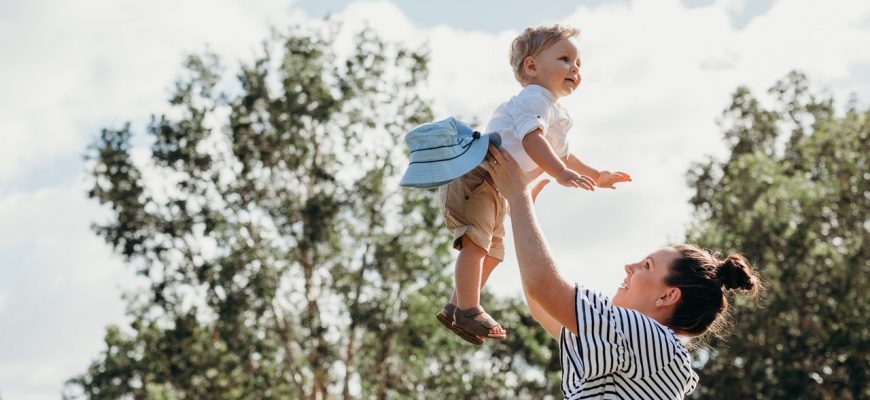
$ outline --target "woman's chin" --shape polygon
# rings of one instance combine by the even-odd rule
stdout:
[[[621,307],[622,307],[623,301],[622,291],[618,289],[617,288],[617,292],[612,296],[611,302],[614,306]]]

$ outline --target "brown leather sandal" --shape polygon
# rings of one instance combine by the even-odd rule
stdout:
[[[454,318],[452,318],[457,307],[451,303],[447,303],[440,312],[436,314],[436,319],[446,328],[451,330],[458,336],[464,340],[475,345],[481,345],[485,342],[484,338],[477,335],[474,335],[453,327]]]
[[[457,307],[454,312],[452,327],[460,330],[468,334],[474,335],[486,338],[501,340],[507,337],[506,333],[500,334],[490,333],[490,329],[500,325],[480,306],[476,306],[465,310],[462,310]],[[484,320],[476,320],[475,317],[484,313]]]

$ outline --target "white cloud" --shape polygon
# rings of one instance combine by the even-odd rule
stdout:
[[[304,17],[298,12],[291,12],[289,0],[260,0],[244,2],[203,0],[179,2],[167,0],[111,3],[80,0],[76,1],[22,2],[11,3],[0,27],[0,37],[17,39],[0,41],[0,54],[4,54],[0,86],[4,95],[0,100],[0,138],[6,144],[0,148],[0,182],[54,157],[81,149],[99,128],[129,120],[145,121],[150,114],[163,110],[184,55],[204,50],[206,45],[232,62],[240,58],[249,59],[269,33],[270,26],[283,27]]]
[[[74,182],[67,186],[11,195],[0,200],[0,250],[4,264],[0,273],[0,359],[0,389],[5,398],[24,398],[57,396],[63,382],[84,369],[100,348],[105,326],[111,323],[123,323],[123,305],[120,299],[122,289],[134,287],[133,274],[89,228],[90,223],[105,216],[105,211],[85,198],[83,184]]]

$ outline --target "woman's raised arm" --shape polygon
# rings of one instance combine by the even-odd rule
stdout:
[[[525,175],[511,156],[502,150],[490,147],[490,155],[483,167],[490,173],[496,186],[509,203],[512,228],[516,253],[524,290],[528,298],[537,302],[545,313],[550,315],[558,324],[567,328],[573,333],[577,334],[577,318],[575,312],[575,287],[563,279],[559,274],[534,215],[531,195],[527,188],[528,182]]]

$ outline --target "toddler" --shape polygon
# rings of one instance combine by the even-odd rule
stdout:
[[[574,38],[580,33],[572,27],[554,25],[527,29],[512,42],[510,60],[516,79],[523,87],[518,94],[499,106],[490,120],[485,132],[499,132],[502,141],[501,146],[514,157],[526,174],[535,177],[545,172],[563,186],[592,190],[597,187],[614,189],[614,183],[631,181],[630,176],[621,172],[599,171],[585,164],[569,151],[567,134],[573,121],[557,100],[574,92],[580,83],[580,60]],[[495,189],[488,174],[480,166],[461,177],[440,187],[440,197],[447,225],[454,237],[453,247],[460,251],[455,266],[455,290],[450,300],[436,316],[442,324],[470,343],[481,345],[485,338],[504,339],[508,333],[480,306],[480,290],[492,271],[504,258],[504,220],[506,213],[506,201]]]

